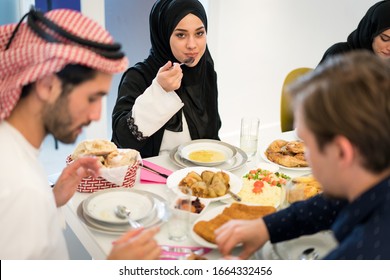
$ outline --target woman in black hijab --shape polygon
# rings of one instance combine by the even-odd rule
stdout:
[[[140,151],[142,157],[156,156],[164,151],[168,151],[180,144],[193,139],[219,139],[218,132],[221,126],[221,122],[218,110],[218,101],[217,78],[212,58],[207,47],[206,37],[207,27],[207,19],[205,11],[201,3],[197,0],[158,0],[154,5],[151,11],[149,20],[150,28],[151,50],[148,58],[127,70],[122,77],[119,87],[119,91],[112,118],[113,132],[112,140],[119,148],[131,148]]]
[[[356,30],[349,35],[346,42],[337,43],[330,47],[325,53],[320,63],[320,64],[328,57],[336,54],[349,52],[350,51],[360,49],[366,49],[384,58],[390,58],[390,1],[386,0],[387,1],[380,1],[372,6],[361,20]]]

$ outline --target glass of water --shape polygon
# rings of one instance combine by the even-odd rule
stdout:
[[[249,160],[250,160],[256,155],[258,146],[258,137],[260,120],[256,117],[243,117],[241,120],[240,144],[240,148],[247,154]]]

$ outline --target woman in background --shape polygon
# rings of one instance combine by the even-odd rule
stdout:
[[[203,5],[197,0],[159,0],[154,5],[151,11],[149,20],[150,28],[151,50],[148,58],[127,70],[122,77],[119,87],[119,91],[112,118],[113,133],[112,140],[119,148],[131,148],[140,151],[142,157],[149,157],[168,152],[178,145],[193,139],[219,139],[218,132],[221,126],[221,122],[218,110],[218,101],[217,78],[213,61],[207,46],[207,18]]]
[[[337,43],[331,46],[325,53],[321,60],[320,64],[330,56],[341,53],[344,53],[360,49],[365,49],[375,53],[377,55],[384,58],[390,58],[390,1],[386,0],[387,1],[380,1],[372,6],[361,20],[356,30],[349,35],[346,42]]]

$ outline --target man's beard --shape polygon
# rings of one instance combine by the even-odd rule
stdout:
[[[44,112],[44,119],[45,129],[47,134],[52,134],[55,138],[63,143],[68,144],[73,143],[76,141],[78,134],[76,131],[81,128],[90,124],[90,122],[81,125],[72,130],[71,128],[73,121],[72,117],[69,112],[68,94],[61,94],[60,96],[53,105],[48,105]]]

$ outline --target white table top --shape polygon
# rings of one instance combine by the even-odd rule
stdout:
[[[63,208],[64,215],[67,223],[79,239],[93,259],[105,259],[111,249],[113,241],[119,237],[119,235],[99,232],[89,228],[80,220],[77,214],[77,209],[80,203],[90,195],[89,193],[82,193],[76,192],[72,198]],[[165,225],[163,224],[160,228],[160,232],[155,236],[160,245],[196,246],[201,246],[194,242],[190,236],[187,240],[180,242],[174,242],[168,239]],[[135,189],[149,191],[157,194],[165,198],[165,193],[166,184],[148,184],[140,183],[139,177],[140,171],[139,169],[138,174],[134,188]],[[180,169],[170,159],[168,155],[149,158],[147,160],[173,171]],[[232,173],[240,177],[257,164],[253,161],[248,163],[239,169],[232,171]],[[209,259],[217,259],[221,256],[218,250],[213,250],[204,256]],[[298,176],[303,174],[300,171],[280,170],[284,173],[291,176]],[[214,202],[209,205],[208,210],[223,204],[220,202]],[[259,162],[264,161],[258,157],[257,157]]]

